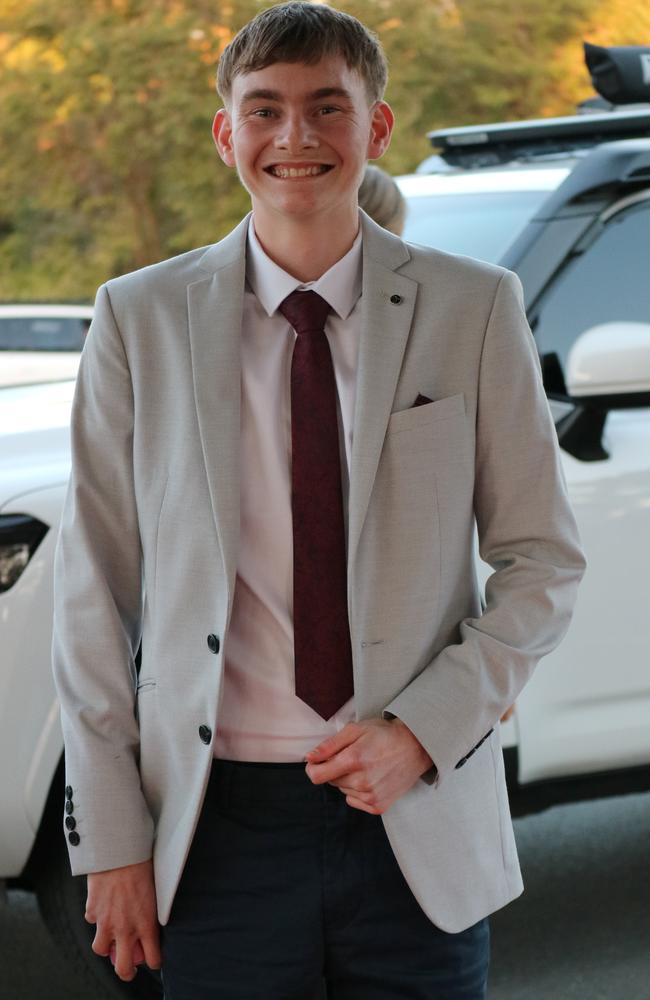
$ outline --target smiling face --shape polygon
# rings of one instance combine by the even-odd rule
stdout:
[[[251,196],[257,232],[271,233],[274,227],[317,225],[319,242],[341,232],[341,227],[356,233],[358,216],[357,195],[367,160],[380,157],[389,144],[394,116],[385,101],[369,102],[362,77],[340,57],[327,57],[313,65],[301,63],[276,63],[257,71],[236,75],[233,81],[230,107],[217,112],[212,132],[220,155],[226,164],[237,169],[240,180]]]

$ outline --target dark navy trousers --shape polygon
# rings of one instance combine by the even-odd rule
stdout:
[[[332,785],[312,785],[302,764],[260,764],[215,760],[205,801],[168,923],[162,930],[163,978],[166,1000],[430,1000],[486,1000],[490,934],[488,917],[458,934],[443,932],[424,914],[403,877],[386,836],[381,817],[348,806],[342,793]]]

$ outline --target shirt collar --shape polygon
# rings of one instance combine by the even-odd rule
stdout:
[[[362,238],[361,225],[351,249],[317,280],[304,283],[284,270],[267,255],[256,236],[251,215],[248,228],[247,243],[246,276],[251,288],[269,317],[275,313],[281,303],[290,293],[299,288],[317,292],[342,319],[346,319],[352,311],[361,293],[362,281]]]

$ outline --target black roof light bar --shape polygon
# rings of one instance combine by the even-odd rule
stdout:
[[[567,154],[609,141],[650,136],[650,107],[638,109],[515,122],[496,123],[437,130],[427,133],[432,145],[448,164],[462,166],[484,166],[522,159],[539,158],[544,155]]]

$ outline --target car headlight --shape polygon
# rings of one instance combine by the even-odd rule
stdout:
[[[0,516],[0,593],[9,590],[19,579],[48,530],[48,526],[32,516],[21,514],[6,514]]]

